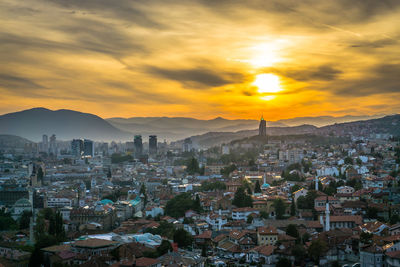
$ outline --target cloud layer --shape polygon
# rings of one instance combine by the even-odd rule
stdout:
[[[400,99],[400,50],[398,20],[400,13],[400,1],[394,0],[337,0],[333,1],[261,0],[242,1],[236,0],[137,1],[123,0],[41,0],[23,1],[3,0],[0,7],[0,114],[40,106],[56,109],[66,108],[95,113],[103,117],[124,116],[188,116],[203,118],[222,116],[230,118],[258,118],[262,111],[270,120],[301,116],[391,113],[400,113],[400,105],[393,99]],[[270,73],[279,77],[282,89],[279,93],[260,93],[252,83],[258,74]]]

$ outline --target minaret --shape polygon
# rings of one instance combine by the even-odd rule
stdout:
[[[319,191],[319,180],[316,176],[315,181],[315,190],[318,191]]]
[[[325,231],[330,231],[330,218],[329,203],[328,198],[327,196],[326,203],[325,218]]]
[[[218,230],[220,231],[222,227],[222,213],[220,208],[218,214],[219,214],[218,221]]]
[[[266,174],[264,172],[263,179],[263,185],[266,184]]]

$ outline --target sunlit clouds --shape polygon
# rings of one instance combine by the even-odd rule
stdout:
[[[375,1],[355,0],[318,1],[314,0],[299,1],[289,0],[218,1],[198,0],[139,1],[121,0],[114,1],[98,0],[39,0],[25,1],[3,0],[0,7],[0,114],[39,106],[54,109],[68,108],[96,114],[103,117],[158,116],[181,116],[207,119],[219,116],[230,118],[258,118],[262,112],[268,121],[299,116],[391,114],[400,112],[400,89],[400,50],[398,20],[400,13],[400,2],[396,0]]]

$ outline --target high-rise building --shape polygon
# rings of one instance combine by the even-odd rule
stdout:
[[[86,157],[94,157],[94,143],[93,141],[88,139],[84,139],[83,144],[83,156]]]
[[[49,150],[48,143],[48,136],[44,134],[42,137],[42,144],[41,151],[44,152],[48,153],[48,148]]]
[[[140,135],[135,135],[134,140],[135,154],[135,158],[139,158],[141,157],[143,153],[143,149],[142,136]]]
[[[153,156],[156,155],[157,155],[157,136],[155,135],[150,135],[149,138],[149,154]]]
[[[265,136],[267,135],[266,128],[266,122],[263,117],[262,115],[259,126],[259,136]]]
[[[50,138],[49,149],[49,153],[54,154],[52,155],[57,155],[57,151],[56,136],[54,133]]]
[[[188,152],[192,151],[193,147],[193,144],[191,138],[187,138],[184,140],[183,147],[183,152]]]
[[[84,143],[82,139],[73,139],[71,142],[71,151],[73,156],[81,158],[83,154],[84,148]]]

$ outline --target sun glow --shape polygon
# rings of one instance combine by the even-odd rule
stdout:
[[[280,83],[279,77],[273,74],[261,74],[257,75],[255,80],[252,84],[258,87],[258,92],[261,93],[276,93],[282,91],[282,89]]]

